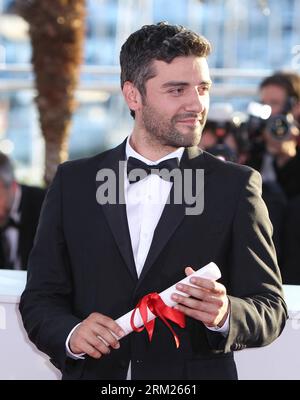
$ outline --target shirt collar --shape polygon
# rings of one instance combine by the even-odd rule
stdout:
[[[127,160],[130,156],[136,158],[148,164],[149,165],[155,165],[165,160],[176,157],[180,161],[184,151],[184,147],[181,147],[170,153],[158,160],[154,161],[152,161],[144,157],[140,154],[135,151],[130,144],[130,136],[128,136],[126,143],[126,150],[125,148],[126,154],[126,158]]]

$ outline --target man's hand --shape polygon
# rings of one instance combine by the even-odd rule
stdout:
[[[175,308],[182,312],[188,316],[203,322],[207,327],[222,327],[226,320],[228,314],[229,302],[226,292],[226,288],[222,284],[218,282],[197,277],[193,277],[191,282],[198,287],[181,284],[176,285],[176,289],[188,294],[191,297],[185,297],[177,294],[173,294],[172,297],[178,304]],[[194,271],[192,268],[188,267],[184,270],[187,276],[191,275]]]
[[[124,333],[119,325],[112,319],[99,313],[96,312],[89,315],[74,331],[71,336],[69,343],[70,350],[75,354],[85,353],[94,358],[98,359],[103,355],[110,353],[110,347],[117,349],[121,346],[118,341],[112,334],[112,331],[117,337],[122,337]]]

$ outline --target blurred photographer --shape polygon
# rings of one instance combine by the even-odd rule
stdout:
[[[201,141],[199,145],[203,149],[221,159],[234,162],[239,162],[239,157],[238,144],[235,133],[236,129],[232,120],[233,109],[230,103],[214,103],[210,107],[206,124],[203,132]]]
[[[261,109],[257,103],[256,108],[252,113],[247,126],[249,139],[251,143],[251,148],[249,153],[249,157],[246,163],[261,172],[263,181],[283,191],[287,198],[291,198],[300,194],[300,163],[299,140],[300,104],[300,77],[295,73],[278,72],[271,76],[264,79],[260,86]]]
[[[260,86],[260,98],[265,108],[260,111],[260,118],[251,117],[248,131],[252,146],[248,164],[261,172],[263,179],[263,196],[269,210],[271,220],[274,227],[274,238],[282,274],[283,282],[287,284],[300,284],[300,248],[299,244],[300,232],[300,161],[299,138],[300,114],[300,76],[295,73],[288,73],[280,72],[264,79]],[[287,200],[284,205],[283,194]]]

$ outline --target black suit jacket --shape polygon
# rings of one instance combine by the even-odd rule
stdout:
[[[45,195],[45,190],[36,187],[32,187],[24,185],[20,185],[21,195],[19,207],[18,211],[20,214],[19,233],[17,245],[17,255],[21,262],[21,268],[26,271],[27,265],[29,255],[32,248],[36,231],[38,225],[39,217],[42,205]],[[11,268],[7,265],[4,265],[5,261],[4,261],[0,268]],[[12,269],[15,266],[11,266]]]
[[[28,335],[40,350],[48,354],[54,364],[62,371],[64,379],[125,379],[130,359],[132,363],[132,379],[235,379],[237,375],[231,350],[265,345],[273,341],[283,329],[286,318],[286,310],[282,295],[281,281],[271,236],[272,232],[265,205],[260,197],[261,181],[258,173],[246,167],[220,161],[211,155],[194,148],[185,151],[180,164],[180,168],[205,169],[205,204],[203,214],[195,216],[185,216],[185,204],[167,204],[156,228],[151,246],[141,276],[137,277],[128,229],[125,205],[99,205],[96,200],[96,173],[103,168],[113,169],[118,177],[118,161],[125,158],[125,142],[116,148],[92,158],[65,163],[61,165],[49,190],[43,207],[34,248],[30,256],[27,286],[21,298],[20,309]],[[229,293],[231,306],[230,329],[226,340],[221,334],[209,331],[201,322],[188,318],[185,330],[174,326],[180,340],[180,348],[176,349],[171,333],[158,319],[151,344],[145,332],[131,334],[121,340],[121,348],[98,360],[87,357],[83,360],[74,360],[66,356],[65,347],[66,338],[73,327],[93,312],[100,312],[115,319],[132,309],[141,297],[150,292],[160,292],[184,277],[184,267],[190,265],[199,268],[211,261],[216,262],[222,273],[222,281]]]
[[[35,235],[38,224],[42,204],[45,196],[46,190],[36,187],[32,187],[24,185],[21,185],[21,198],[19,210],[21,215],[20,223],[20,227],[18,249],[18,253],[20,257],[22,269],[27,269],[28,258],[33,245]]]
[[[287,284],[296,285],[300,285],[300,217],[300,196],[297,196],[289,202],[287,209],[285,221],[283,243],[283,252],[282,275],[283,283]]]
[[[286,217],[286,213],[287,199],[279,184],[276,182],[265,182],[262,186],[262,197],[268,209],[270,220],[272,224],[273,228],[273,234],[272,238],[275,246],[280,269],[282,265],[282,259],[284,236],[284,226]]]
[[[296,196],[300,195],[300,147],[298,146],[296,150],[296,155],[289,160],[285,165],[279,168],[276,162],[273,163],[275,172],[276,174],[277,182],[281,188],[288,199],[294,198]],[[247,165],[259,171],[261,171],[264,156],[266,153],[266,151],[262,144],[260,147],[255,147],[251,153],[247,162]]]

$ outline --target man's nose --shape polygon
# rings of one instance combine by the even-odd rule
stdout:
[[[192,90],[188,101],[186,105],[186,111],[193,112],[197,113],[198,114],[202,113],[204,111],[206,102],[207,101],[206,96],[201,96],[199,93],[197,88],[193,89],[195,90]]]

